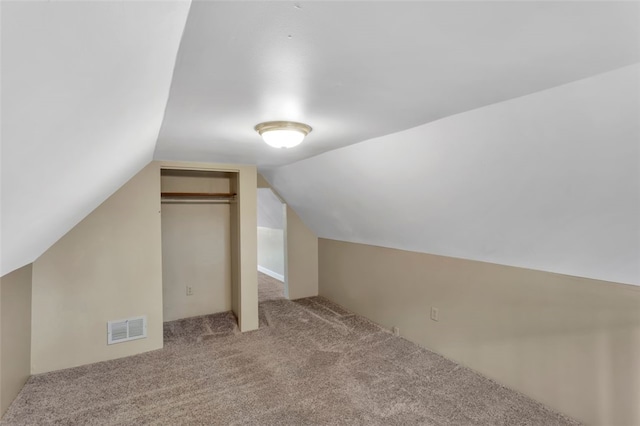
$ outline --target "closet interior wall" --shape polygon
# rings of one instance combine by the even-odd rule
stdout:
[[[237,264],[236,254],[232,249],[238,245],[232,243],[232,238],[237,238],[238,233],[233,231],[233,227],[237,225],[237,220],[231,216],[237,213],[236,200],[234,196],[209,197],[205,196],[169,196],[163,195],[161,207],[162,237],[163,304],[163,322],[232,310],[232,281],[235,277],[233,266]],[[161,174],[161,193],[204,194],[208,193],[225,194],[234,194],[237,187],[237,173],[226,172],[162,169]]]

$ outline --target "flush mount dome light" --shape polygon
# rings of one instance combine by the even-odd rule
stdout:
[[[290,148],[299,145],[307,134],[313,129],[306,124],[286,121],[272,121],[261,123],[255,126],[255,130],[260,134],[265,142],[272,147],[281,148]]]

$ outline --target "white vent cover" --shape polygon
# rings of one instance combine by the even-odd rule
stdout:
[[[112,344],[117,343],[134,340],[147,337],[147,321],[146,316],[141,316],[115,321],[108,321],[108,344]]]

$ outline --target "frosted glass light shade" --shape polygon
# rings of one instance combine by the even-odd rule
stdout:
[[[267,122],[258,124],[255,129],[262,137],[265,142],[269,145],[276,148],[290,148],[299,145],[307,134],[312,130],[310,126],[302,123],[279,121],[275,121],[273,122]]]
[[[305,134],[297,130],[289,129],[284,130],[271,130],[263,132],[261,136],[267,144],[276,148],[290,148],[299,145],[303,141]]]

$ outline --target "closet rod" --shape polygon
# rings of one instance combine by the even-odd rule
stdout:
[[[232,201],[229,199],[190,199],[167,199],[161,200],[161,204],[232,204]]]
[[[234,193],[198,193],[176,192],[161,192],[161,197],[166,198],[195,198],[212,199],[216,198],[220,199],[229,198],[229,199],[234,197],[237,195]]]

